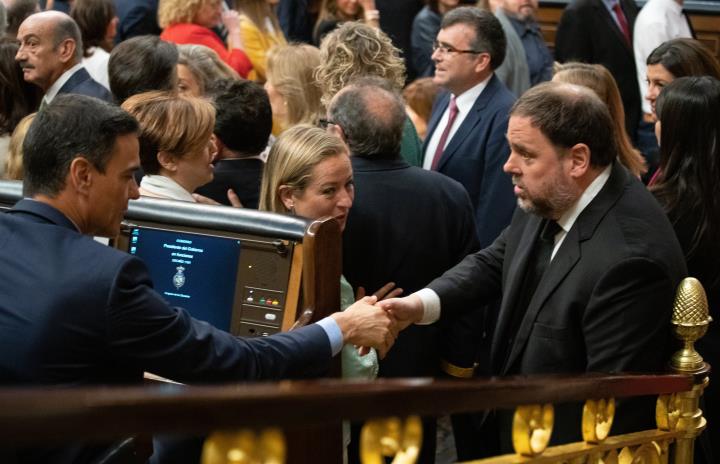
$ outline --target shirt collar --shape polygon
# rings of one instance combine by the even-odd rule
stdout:
[[[604,186],[609,178],[612,168],[612,164],[604,169],[591,183],[582,194],[576,203],[567,210],[557,221],[558,225],[562,228],[565,233],[569,232],[577,219],[582,212],[597,195]]]
[[[43,98],[46,104],[50,104],[64,84],[71,78],[73,74],[83,67],[82,61],[64,72],[50,87]]]
[[[492,72],[487,78],[459,95],[454,95],[457,107],[458,107],[458,113],[467,114],[470,110],[479,96],[487,85],[492,76]]]

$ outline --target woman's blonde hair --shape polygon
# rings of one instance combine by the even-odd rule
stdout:
[[[28,129],[37,113],[31,113],[20,120],[11,135],[8,148],[8,157],[5,163],[5,171],[4,178],[12,180],[23,180],[23,143]]]
[[[405,83],[405,66],[400,54],[400,50],[393,45],[389,37],[379,29],[356,22],[346,22],[325,37],[321,44],[321,65],[316,69],[315,77],[322,90],[322,104],[327,106],[334,95],[356,77],[369,76],[381,77],[387,80],[400,91]]]
[[[340,17],[339,10],[337,4],[337,0],[322,0],[315,28],[317,29],[317,24],[323,21],[340,21],[344,19]],[[361,4],[358,7],[358,12],[352,20],[361,20],[364,16],[364,10]]]
[[[592,89],[608,107],[614,125],[616,140],[619,151],[619,161],[631,172],[636,176],[640,176],[648,170],[643,156],[633,147],[625,130],[625,115],[619,90],[613,76],[604,66],[597,64],[590,64],[575,62],[570,62],[563,64],[555,64],[553,80],[583,86]]]
[[[269,19],[274,29],[275,33],[281,32],[281,30],[277,16],[270,5],[267,0],[236,0],[236,8],[253,22],[258,29],[266,33],[270,32],[266,26],[266,18]]]
[[[310,184],[313,169],[324,160],[347,152],[347,148],[340,138],[317,127],[305,124],[301,124],[287,130],[281,134],[271,148],[263,174],[259,203],[259,210],[281,213],[289,212],[281,200],[278,189],[285,184],[294,191],[301,192]]]
[[[215,2],[218,0],[159,0],[158,11],[158,24],[160,28],[164,29],[171,25],[181,23],[192,23],[200,9],[206,4]]]
[[[219,80],[228,79],[240,79],[239,74],[229,66],[219,57],[215,51],[203,45],[191,44],[186,44],[177,46],[179,54],[178,63],[186,66],[194,76],[198,83],[202,94],[206,92],[211,83]]]
[[[267,73],[268,81],[285,100],[287,107],[287,120],[281,122],[281,130],[303,123],[315,124],[321,116],[322,108],[320,101],[321,97],[321,90],[314,76],[315,69],[320,65],[320,51],[314,46],[303,44],[290,44],[275,47],[271,49],[267,57]]]
[[[121,106],[138,120],[140,127],[140,158],[144,172],[148,174],[157,174],[161,168],[157,157],[158,153],[165,152],[176,158],[181,158],[186,155],[198,153],[207,147],[215,125],[215,109],[209,101],[201,98],[179,95],[173,92],[161,91],[153,91],[131,96]]]

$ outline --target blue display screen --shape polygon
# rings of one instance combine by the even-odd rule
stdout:
[[[134,228],[130,231],[128,252],[141,258],[149,269],[156,291],[162,295],[173,305],[185,308],[194,318],[206,321],[220,329],[230,331],[234,302],[241,242],[236,239],[201,235],[191,233],[140,228]]]

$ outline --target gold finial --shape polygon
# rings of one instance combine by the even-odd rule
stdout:
[[[694,343],[706,333],[708,325],[712,320],[709,314],[707,298],[701,283],[696,278],[688,277],[681,282],[678,288],[673,308],[672,321],[674,333],[684,344],[683,349],[679,350],[672,356],[671,365],[674,370],[685,372],[695,372],[703,368],[704,364],[702,358],[694,348]]]
[[[596,400],[588,399],[585,403],[583,410],[582,423],[582,428],[583,440],[589,443],[600,443],[606,439],[610,432],[614,418],[615,410],[615,402],[614,398]]]
[[[286,456],[285,444],[283,433],[277,429],[266,429],[261,432],[259,436],[250,430],[242,430],[238,432],[221,431],[213,433],[204,443],[201,464],[284,464]]]

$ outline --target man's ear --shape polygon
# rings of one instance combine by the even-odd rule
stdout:
[[[326,130],[330,133],[337,136],[343,140],[343,142],[347,143],[347,141],[345,137],[344,131],[342,127],[336,124],[329,124]]]
[[[490,65],[491,58],[488,53],[481,53],[477,55],[478,60],[475,66],[475,72],[479,73],[487,69],[489,69]]]
[[[66,38],[58,45],[57,50],[59,53],[61,63],[66,63],[70,61],[74,58],[77,46],[76,41],[70,38]]]
[[[578,143],[569,149],[566,158],[570,164],[570,176],[574,178],[580,178],[590,169],[591,163],[591,154],[590,149],[585,143]]]
[[[71,161],[68,176],[68,183],[77,193],[81,194],[88,195],[97,171],[86,158],[78,156]]]
[[[175,157],[167,152],[163,151],[159,151],[157,155],[158,162],[162,168],[168,171],[173,172],[177,171],[177,165]]]
[[[293,210],[295,205],[294,190],[290,186],[286,185],[282,185],[278,187],[278,195],[286,210],[291,211]]]

